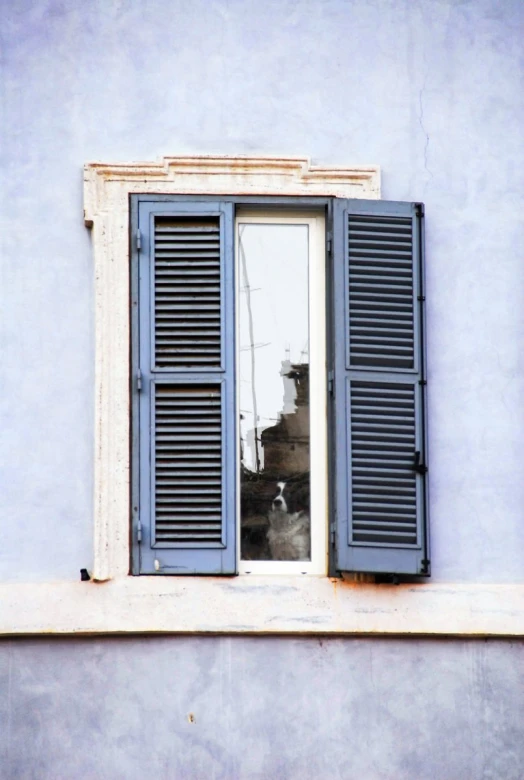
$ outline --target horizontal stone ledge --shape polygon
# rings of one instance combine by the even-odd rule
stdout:
[[[203,577],[126,577],[106,582],[0,583],[0,635],[85,635],[146,633],[157,634],[210,634],[379,636],[524,637],[524,585],[498,584],[423,584],[375,585],[321,577],[265,576],[245,575],[233,578]]]

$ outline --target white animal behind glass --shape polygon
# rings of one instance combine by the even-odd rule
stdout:
[[[309,504],[309,486],[302,483],[278,482],[277,486],[279,491],[272,502],[271,508],[268,513],[269,527],[267,536],[272,560],[286,561],[305,560],[310,560],[310,527]]]

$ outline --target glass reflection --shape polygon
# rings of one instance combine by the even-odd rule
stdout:
[[[310,560],[310,472],[308,258],[308,225],[248,223],[239,225],[240,320],[239,325],[239,378],[241,457],[241,556],[243,560]]]

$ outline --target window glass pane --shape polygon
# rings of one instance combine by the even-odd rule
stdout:
[[[303,224],[282,224],[240,223],[239,228],[239,366],[241,521],[241,557],[245,560],[310,560],[310,471],[308,253],[308,226]]]

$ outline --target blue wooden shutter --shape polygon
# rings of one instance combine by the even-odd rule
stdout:
[[[134,475],[140,487],[134,491],[133,550],[133,572],[147,574],[232,574],[236,573],[234,323],[233,239],[233,206],[222,202],[143,201],[138,204],[138,277],[136,295],[138,307],[134,387],[138,400],[135,404],[135,447],[139,455]]]
[[[334,318],[333,333],[335,452],[335,559],[337,570],[398,574],[429,575],[427,498],[426,387],[424,336],[423,211],[421,204],[335,199],[333,208]]]

